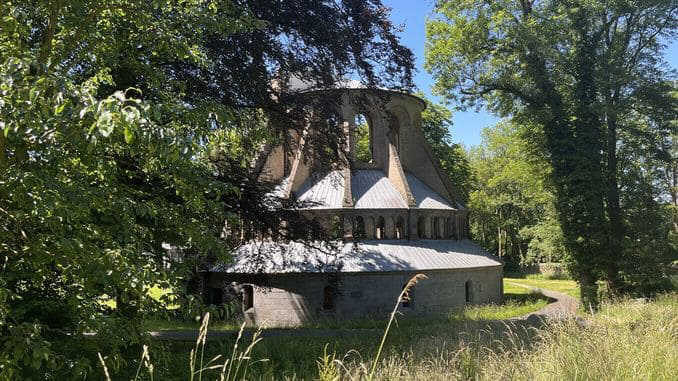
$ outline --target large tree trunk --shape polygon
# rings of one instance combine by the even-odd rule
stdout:
[[[593,311],[597,309],[599,304],[598,297],[598,286],[595,275],[590,271],[585,271],[580,273],[578,278],[578,282],[580,286],[580,297],[582,306],[588,311]]]
[[[624,230],[620,202],[617,172],[617,154],[616,150],[617,138],[617,122],[616,115],[611,113],[607,115],[607,159],[606,174],[607,182],[606,207],[609,220],[608,250],[608,254],[603,265],[603,273],[610,293],[614,295],[619,294],[623,285],[619,272],[619,266],[618,261],[622,259],[623,255],[623,249],[622,245]],[[608,100],[609,105],[613,100]]]
[[[569,267],[580,283],[582,294],[581,302],[586,307],[597,308],[598,304],[596,282],[601,263],[608,254],[605,250],[607,231],[604,209],[606,182],[603,174],[602,163],[603,143],[601,133],[602,124],[596,109],[597,90],[594,75],[596,64],[595,50],[596,36],[589,35],[584,8],[580,8],[578,14],[574,15],[577,29],[581,37],[575,53],[573,72],[575,83],[575,95],[572,102],[562,94],[553,81],[544,57],[541,53],[538,44],[528,41],[527,51],[522,59],[526,64],[527,73],[539,92],[539,96],[530,103],[536,115],[541,115],[541,123],[544,129],[545,142],[553,170],[552,177],[554,181],[558,218],[564,234],[565,244],[573,259]],[[529,14],[531,9],[524,7],[525,15]]]
[[[678,234],[678,166],[675,162],[672,165],[672,182],[671,195],[673,206],[673,227],[674,233]]]
[[[670,192],[669,191],[673,208],[672,213],[672,221],[673,233],[678,234],[678,158],[674,157],[678,150],[678,136],[672,136],[671,162],[670,166],[666,171],[666,177],[669,183]]]

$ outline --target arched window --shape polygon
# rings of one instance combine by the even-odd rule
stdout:
[[[362,114],[357,114],[355,117],[355,130],[354,134],[355,144],[355,158],[360,161],[367,163],[371,163],[373,160],[373,130],[372,125],[367,117]]]
[[[473,302],[473,288],[471,280],[469,280],[465,282],[465,301],[468,305],[469,304]]]
[[[253,308],[254,306],[254,290],[253,285],[247,284],[246,284],[242,286],[242,303],[243,311],[247,311]]]
[[[376,238],[382,240],[380,239],[385,239],[385,220],[383,216],[381,216],[377,218],[376,228],[375,226],[376,234]]]
[[[356,238],[364,238],[365,236],[365,225],[364,218],[361,216],[357,216],[354,221],[354,231],[353,236]]]
[[[396,239],[404,239],[404,221],[402,216],[398,216],[395,223],[395,230],[394,234]]]
[[[403,297],[401,303],[401,307],[406,308],[412,308],[414,305],[415,288],[413,285],[409,290]],[[407,283],[405,283],[402,288],[404,290],[407,285]]]
[[[335,306],[335,288],[329,285],[324,287],[323,292],[323,305],[322,307],[324,311],[334,310]]]
[[[417,234],[420,239],[428,238],[426,236],[426,229],[425,225],[426,223],[426,219],[424,216],[420,216],[417,221]]]

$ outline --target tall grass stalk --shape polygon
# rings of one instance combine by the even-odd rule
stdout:
[[[204,355],[204,349],[206,341],[207,335],[207,330],[209,323],[209,311],[203,317],[201,325],[199,329],[199,333],[197,339],[195,348],[191,350],[190,355],[190,380],[193,381],[196,373],[198,374],[198,380],[201,381],[202,379],[202,373],[204,369],[203,365]],[[196,371],[195,369],[197,357],[197,352],[200,347],[200,368]]]
[[[374,374],[384,345],[391,326],[394,320],[395,320],[395,316],[402,301],[410,300],[409,291],[421,280],[429,278],[423,274],[418,274],[410,279],[399,295],[397,299],[393,310],[392,311],[384,333],[377,351],[368,379],[369,381],[373,381]]]
[[[143,345],[142,354],[141,359],[134,378],[134,381],[138,380],[138,379],[142,365],[148,370],[149,374],[150,380],[153,381],[153,365],[150,360],[149,351],[149,349],[147,345]]]
[[[101,353],[97,352],[98,357],[104,371],[104,374],[107,381],[111,381],[111,378],[107,367],[103,357],[102,357]]]

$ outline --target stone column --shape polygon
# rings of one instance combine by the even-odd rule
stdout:
[[[353,241],[353,216],[348,215],[344,215],[343,218],[343,240],[347,242]]]
[[[385,234],[384,238],[387,239],[391,239],[395,238],[395,224],[394,217],[392,216],[386,216],[385,219]]]
[[[438,236],[439,239],[444,239],[445,237],[445,229],[446,219],[443,217],[439,217]]]
[[[414,240],[419,239],[417,229],[417,224],[418,218],[417,213],[409,212],[407,218],[406,225],[404,228],[409,234],[409,238],[407,233],[405,233],[405,238],[408,238]]]
[[[373,217],[369,216],[368,217],[364,217],[365,227],[366,232],[365,230],[366,239],[374,239],[375,237],[375,221]]]
[[[424,218],[425,233],[425,237],[420,237],[428,239],[432,238],[432,230],[433,220],[429,215],[425,215]]]
[[[456,240],[460,240],[462,238],[461,234],[462,228],[461,230],[462,225],[461,216],[457,214],[455,217],[456,221],[456,227],[455,238]]]

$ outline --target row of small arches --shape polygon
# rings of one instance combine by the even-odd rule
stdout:
[[[353,221],[353,238],[375,239],[379,240],[386,239],[405,239],[407,235],[407,227],[403,216],[391,217],[386,217],[382,216],[372,217],[356,216]],[[417,220],[416,232],[419,239],[459,239],[462,234],[459,228],[461,224],[457,224],[457,216],[444,217],[440,216],[419,216]]]

